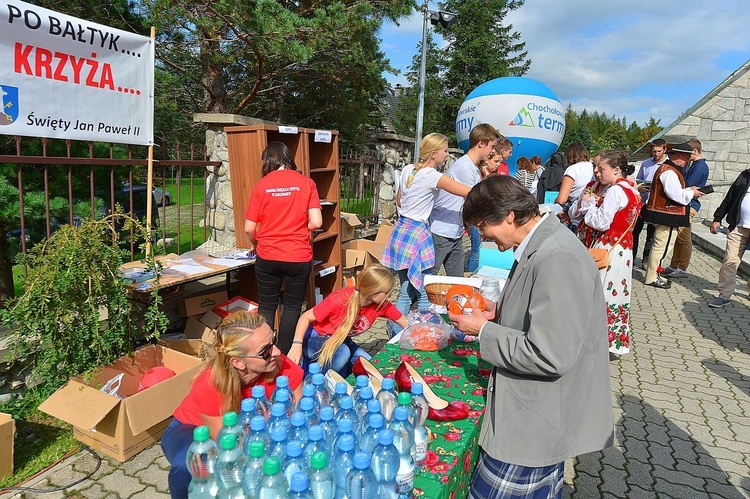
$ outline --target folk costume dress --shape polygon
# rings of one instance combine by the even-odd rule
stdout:
[[[605,195],[596,202],[592,199],[587,202],[582,201],[580,210],[584,213],[579,233],[586,247],[611,249],[609,265],[600,271],[603,289],[607,303],[607,314],[609,349],[611,353],[621,355],[629,352],[631,343],[630,330],[630,299],[633,257],[632,250],[633,246],[632,229],[641,207],[641,198],[633,183],[626,179],[620,179],[616,184],[608,189]]]

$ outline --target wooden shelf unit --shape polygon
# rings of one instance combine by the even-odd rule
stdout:
[[[290,150],[301,173],[309,177],[315,182],[321,199],[323,220],[322,231],[311,237],[314,260],[323,262],[313,267],[306,299],[308,309],[315,305],[314,288],[318,287],[324,297],[341,287],[342,279],[340,210],[339,206],[340,190],[338,139],[338,131],[330,131],[330,142],[316,142],[316,129],[297,128],[297,133],[282,133],[285,128],[272,125],[254,125],[250,126],[235,126],[226,128],[232,191],[234,221],[237,247],[247,247],[248,242],[244,236],[245,213],[252,189],[262,176],[262,153],[269,143],[275,141],[283,142]],[[240,280],[240,294],[257,300],[257,285],[253,270],[243,274]]]

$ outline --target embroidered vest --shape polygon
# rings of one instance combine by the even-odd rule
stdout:
[[[649,198],[641,214],[644,221],[655,224],[676,227],[689,226],[689,210],[687,205],[682,205],[668,198],[664,190],[663,184],[660,180],[660,175],[667,170],[671,170],[677,175],[680,182],[681,188],[685,188],[684,179],[680,171],[672,165],[669,160],[660,166],[654,174]]]
[[[638,215],[641,205],[641,200],[640,195],[636,195],[630,187],[631,183],[627,179],[618,180],[618,184],[622,188],[628,200],[625,207],[617,211],[609,228],[603,232],[598,231],[586,225],[582,221],[583,228],[579,224],[579,234],[583,242],[587,247],[591,247],[595,241],[607,245],[613,245],[618,244],[624,248],[632,249],[633,245],[632,228],[634,224],[634,220]],[[597,203],[597,207],[601,205],[604,199],[602,196]],[[628,227],[631,229],[625,232]]]

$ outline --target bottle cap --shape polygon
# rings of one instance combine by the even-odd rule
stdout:
[[[398,395],[398,404],[401,405],[410,405],[411,401],[411,394],[406,392],[400,392]]]
[[[251,398],[246,398],[241,401],[241,412],[245,412],[245,413],[254,411],[255,407],[255,401]]]
[[[238,420],[238,416],[236,412],[232,411],[229,411],[223,415],[223,425],[227,427],[230,427],[236,425]]]
[[[373,413],[381,413],[382,411],[382,406],[380,400],[374,398],[370,400],[369,400],[367,404],[368,412]]]
[[[352,409],[353,407],[353,400],[350,396],[346,395],[341,398],[340,403],[340,408],[343,409]]]
[[[372,389],[368,386],[364,386],[366,387],[361,388],[359,394],[359,398],[368,400],[373,398],[373,393]]]
[[[393,390],[395,386],[395,382],[393,378],[384,377],[381,383],[381,389],[384,390]]]
[[[311,459],[311,468],[316,470],[325,469],[327,465],[327,461],[328,461],[326,453],[321,451],[319,451],[312,454]]]
[[[393,432],[389,429],[383,429],[378,432],[378,444],[386,446],[393,444]]]
[[[333,407],[329,406],[325,406],[320,409],[320,420],[323,421],[329,421],[333,419],[334,415]]]
[[[370,415],[369,419],[369,423],[370,427],[377,429],[382,428],[384,424],[384,418],[381,414],[377,413],[374,413]]]
[[[252,387],[252,397],[256,399],[261,399],[265,397],[266,393],[265,387],[261,385],[257,385]]]
[[[318,441],[323,439],[324,435],[324,431],[322,426],[318,425],[311,425],[308,430],[308,439],[311,441]]]
[[[285,402],[289,401],[289,392],[285,390],[281,390],[276,394],[276,398],[277,402]]]
[[[343,382],[337,382],[335,386],[335,393],[339,395],[347,395],[348,391],[347,387],[347,383]]]
[[[350,451],[354,449],[354,437],[350,434],[344,434],[339,438],[338,443],[338,447],[340,451]]]
[[[338,423],[338,427],[339,433],[347,433],[352,432],[353,427],[352,420],[348,418],[343,418],[345,419],[341,419]]]
[[[275,417],[281,417],[285,415],[286,411],[285,405],[281,403],[277,402],[278,403],[274,403],[271,407],[271,415]]]
[[[309,480],[306,474],[302,472],[296,472],[291,476],[290,490],[293,492],[303,492],[308,490]]]
[[[248,455],[255,458],[262,457],[265,453],[265,445],[263,441],[257,440],[251,443],[248,449]]]
[[[322,373],[317,373],[312,376],[312,381],[313,385],[323,385],[325,382],[325,377]]]
[[[314,406],[314,400],[312,397],[306,396],[300,400],[299,405],[299,409],[302,411],[309,411],[313,410]],[[306,386],[310,386],[312,385],[308,385]]]
[[[354,454],[353,463],[353,467],[360,470],[364,470],[369,468],[370,462],[370,456],[366,453],[362,451],[358,451]]]
[[[274,456],[266,458],[263,464],[263,470],[264,474],[269,475],[274,475],[278,473],[280,468],[280,460]]]
[[[253,416],[250,422],[250,426],[252,431],[261,431],[265,429],[266,424],[265,418],[262,416]]]
[[[298,427],[305,426],[306,422],[306,419],[304,414],[300,412],[294,412],[291,417],[291,425],[295,427]]]
[[[309,365],[308,369],[308,373],[314,376],[316,374],[320,373],[321,371],[321,367],[319,363],[315,362],[314,362]]]
[[[396,420],[401,420],[403,421],[408,419],[408,411],[406,407],[402,405],[401,405],[397,407],[396,407],[394,411],[393,415]]]
[[[423,394],[423,386],[422,384],[418,382],[414,382],[411,387],[411,394],[415,395],[419,395]]]
[[[296,440],[291,440],[287,442],[286,452],[287,450],[287,456],[292,457],[296,457],[302,455],[302,446],[300,441],[295,439]]]
[[[193,433],[193,437],[195,441],[202,442],[207,440],[210,438],[210,434],[209,430],[207,426],[199,426],[194,429]]]
[[[278,375],[276,379],[276,387],[279,388],[288,388],[289,384],[289,380],[288,376],[284,375]]]
[[[361,389],[362,388],[369,385],[369,377],[365,375],[358,375],[356,378],[356,387]]]
[[[237,435],[228,433],[223,435],[220,439],[220,448],[223,450],[230,450],[234,449],[237,445]]]
[[[315,389],[314,385],[310,384],[305,384],[302,389],[302,393],[303,397],[311,397],[315,394]]]
[[[282,426],[277,426],[273,428],[271,435],[271,439],[276,442],[281,442],[286,440],[287,435],[287,431],[286,427]]]

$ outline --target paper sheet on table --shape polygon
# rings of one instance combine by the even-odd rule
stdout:
[[[468,278],[464,277],[457,277],[434,275],[429,274],[424,276],[424,283],[425,285],[433,283],[462,284],[472,286],[478,288],[480,287],[482,282],[481,278],[472,277]]]
[[[211,272],[214,272],[214,269],[195,263],[196,264],[188,264],[183,262],[183,263],[174,265],[170,265],[166,270],[175,271],[180,273],[184,275],[194,275]]]
[[[213,265],[221,266],[226,267],[235,267],[243,265],[252,260],[247,259],[240,259],[218,258],[214,258],[212,259],[206,260],[206,263]]]

